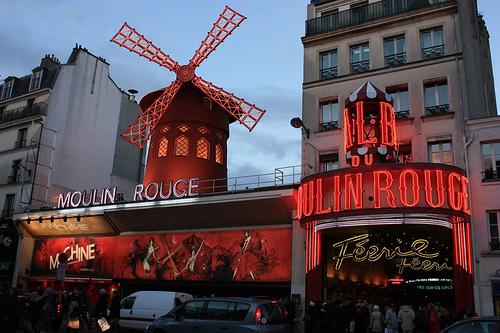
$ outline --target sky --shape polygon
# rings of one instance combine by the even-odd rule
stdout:
[[[290,119],[301,115],[303,56],[301,38],[304,34],[307,0],[225,0],[195,0],[191,1],[165,0],[136,1],[128,0],[103,1],[99,0],[74,1],[66,0],[0,0],[0,80],[12,75],[21,76],[29,74],[45,54],[53,54],[65,63],[76,43],[80,44],[94,54],[105,58],[110,65],[110,75],[120,88],[127,90],[132,88],[139,91],[138,98],[153,90],[167,86],[175,79],[175,74],[108,41],[125,21],[181,64],[186,64],[226,4],[248,18],[201,65],[196,71],[197,75],[268,111],[251,133],[238,123],[231,124],[228,154],[228,166],[229,176],[239,176],[272,173],[277,167],[300,165],[300,151],[301,131],[290,126]],[[500,91],[500,63],[497,59],[500,52],[500,22],[492,17],[500,8],[499,0],[479,0],[479,12],[484,15],[489,32],[497,91]]]

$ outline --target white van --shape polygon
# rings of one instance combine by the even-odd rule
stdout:
[[[128,296],[121,301],[120,312],[120,318],[119,325],[124,328],[143,330],[144,331],[151,322],[167,313],[174,308],[174,299],[177,298],[182,302],[193,298],[193,296],[185,293],[157,291],[139,291]]]

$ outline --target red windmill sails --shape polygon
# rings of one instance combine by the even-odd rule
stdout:
[[[226,166],[227,142],[229,135],[229,123],[236,120],[251,131],[263,116],[265,111],[248,102],[205,80],[195,74],[196,69],[246,18],[232,9],[226,6],[189,62],[185,66],[178,63],[129,25],[125,23],[111,41],[177,74],[176,79],[168,87],[145,95],[140,103],[143,112],[122,135],[123,139],[142,149],[150,139],[148,158],[144,179],[145,185],[151,182],[169,182],[181,179],[199,178],[203,180],[210,179],[219,179],[218,184],[204,184],[211,187],[211,191],[222,191],[226,189],[227,168]]]
[[[180,65],[129,25],[125,23],[111,41],[176,73],[177,79],[169,86],[164,91],[122,135],[123,138],[139,148],[143,148],[160,119],[165,112],[182,85],[186,82],[190,81],[208,97],[223,108],[250,131],[255,127],[265,111],[246,101],[203,79],[195,74],[195,70],[246,18],[230,8],[227,5],[187,65]]]

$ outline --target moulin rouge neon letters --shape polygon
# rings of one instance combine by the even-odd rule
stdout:
[[[415,207],[424,208],[441,208],[470,215],[468,187],[468,179],[458,170],[444,168],[438,165],[428,165],[424,168],[417,168],[402,164],[387,170],[383,166],[373,167],[369,170],[350,169],[340,172],[321,174],[304,181],[298,190],[297,211],[298,218],[313,217],[363,209],[411,208]]]

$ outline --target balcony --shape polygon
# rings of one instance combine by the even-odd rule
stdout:
[[[12,174],[14,175],[9,175],[8,178],[7,183],[10,184],[15,184],[20,182],[20,174]]]
[[[22,148],[22,147],[26,147],[27,141],[26,139],[22,140],[17,140],[15,143],[15,149]]]
[[[368,60],[363,60],[365,61],[352,62],[351,65],[351,73],[359,73],[368,71],[370,68],[370,61]]]
[[[406,12],[423,8],[435,6],[439,4],[454,1],[452,0],[401,0],[397,1],[389,0],[383,0],[374,3],[338,12],[312,19],[306,21],[306,36],[332,31],[361,24],[367,22],[390,16],[401,14]],[[319,4],[329,2],[324,0],[313,0],[312,4]]]
[[[328,79],[332,78],[337,77],[338,73],[338,67],[336,66],[334,67],[324,68],[320,69],[320,79],[325,80],[323,79]]]
[[[395,114],[395,118],[398,120],[407,119],[411,119],[410,111],[408,110],[404,110],[402,111],[396,111]]]
[[[1,218],[5,219],[8,218],[12,217],[12,216],[14,212],[14,210],[12,209],[3,209],[2,212]]]
[[[444,45],[440,45],[432,47],[424,48],[421,50],[422,54],[422,59],[426,60],[431,59],[442,57],[445,55]]]
[[[33,105],[5,111],[0,115],[0,123],[4,123],[24,118],[39,115],[47,115],[48,104],[44,103],[38,103]]]
[[[500,172],[497,171],[492,169],[488,169],[482,172],[483,176],[483,180],[500,180]]]
[[[336,129],[340,128],[339,121],[330,121],[332,122],[328,122],[320,123],[319,130],[320,131],[326,131],[334,129]]]
[[[385,66],[388,67],[396,66],[401,65],[406,63],[406,52],[404,52],[402,53],[394,54],[385,56]]]
[[[440,105],[425,107],[425,116],[435,116],[451,113],[453,112],[450,109],[449,104],[442,104],[444,105]]]

